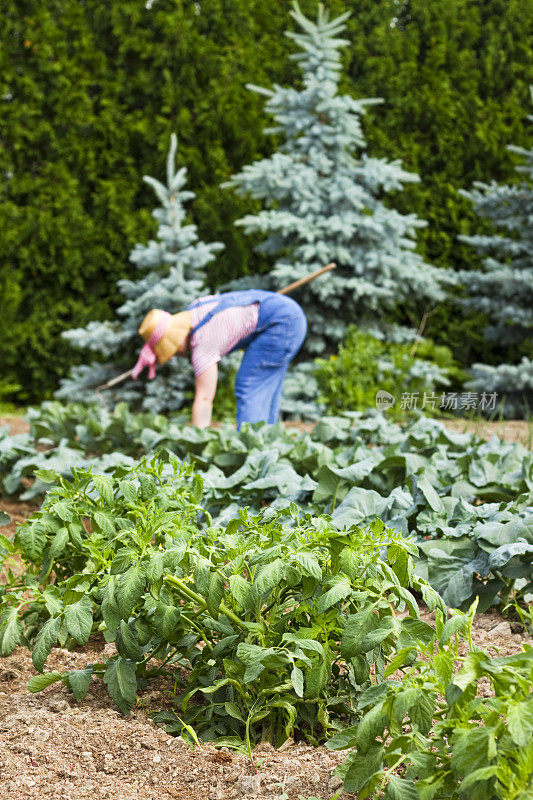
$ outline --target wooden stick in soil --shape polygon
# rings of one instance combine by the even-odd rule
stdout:
[[[417,331],[413,345],[409,355],[412,359],[414,356],[419,343],[419,339],[424,331],[427,321],[431,315],[432,315],[438,310],[436,307],[432,309],[427,311],[423,314],[421,322]]]
[[[277,292],[276,293],[283,295],[287,294],[315,279],[322,274],[335,268],[336,266],[335,262],[330,262],[329,264],[314,272],[290,284]],[[98,395],[101,390],[108,389],[130,377],[133,371],[133,368],[117,376],[106,383],[97,386],[95,390]]]

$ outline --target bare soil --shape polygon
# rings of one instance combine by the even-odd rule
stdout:
[[[442,420],[447,427],[454,431],[458,432],[475,433],[481,438],[489,440],[494,435],[503,440],[509,442],[517,442],[522,444],[529,449],[533,449],[533,424],[523,420],[487,421],[461,419],[447,420]]]
[[[166,704],[168,686],[142,694],[136,708],[126,718],[113,706],[100,683],[93,683],[84,701],[78,704],[65,687],[57,684],[34,696],[26,688],[27,679],[35,673],[28,651],[18,648],[11,656],[0,662],[0,784],[0,796],[6,800],[29,798],[33,800],[92,800],[97,797],[118,800],[166,800],[171,797],[180,800],[227,800],[239,798],[277,797],[285,791],[291,798],[300,794],[330,797],[341,784],[331,773],[343,755],[300,744],[276,752],[270,745],[261,745],[254,751],[254,764],[245,756],[207,746],[191,750],[181,739],[170,736],[152,722],[147,712]],[[96,644],[78,653],[55,649],[46,667],[61,671],[99,660],[103,647]]]
[[[40,504],[36,504],[20,502],[2,497],[0,497],[0,510],[8,513],[11,517],[12,521],[10,524],[3,526],[1,531],[4,535],[13,536],[17,527],[24,523],[40,506]]]
[[[137,706],[126,718],[111,703],[101,682],[94,681],[85,699],[79,705],[63,685],[55,684],[37,695],[30,694],[26,687],[29,677],[35,673],[28,650],[19,647],[13,654],[0,662],[0,788],[1,800],[92,800],[97,797],[118,800],[204,800],[238,800],[280,796],[329,798],[339,789],[340,781],[331,773],[344,756],[324,748],[292,743],[278,751],[264,744],[255,749],[252,764],[248,758],[227,750],[219,751],[208,745],[192,750],[180,739],[168,735],[151,721],[148,712],[168,705],[169,686],[162,682],[141,694]],[[474,625],[474,642],[491,653],[504,655],[519,652],[526,641],[533,642],[493,611],[477,616]],[[103,650],[114,646],[92,641],[77,653],[56,648],[47,662],[47,669],[63,671],[100,660]],[[480,694],[489,694],[489,686],[482,688]],[[340,796],[348,800],[351,796],[344,793]]]

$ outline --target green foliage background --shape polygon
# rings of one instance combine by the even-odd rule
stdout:
[[[154,201],[140,176],[162,174],[170,132],[179,134],[179,163],[189,169],[189,186],[198,193],[190,211],[204,240],[224,240],[226,248],[211,269],[212,283],[269,268],[232,222],[253,206],[218,187],[220,183],[251,160],[274,150],[275,143],[263,135],[262,102],[245,88],[247,81],[262,85],[294,82],[297,72],[289,56],[292,44],[283,34],[291,26],[288,0],[157,0],[149,11],[142,0],[49,0],[4,0],[0,38],[0,205],[1,385],[20,385],[7,394],[22,403],[49,396],[70,364],[81,358],[59,337],[62,330],[111,316],[117,303],[116,280],[132,271],[127,256],[136,241],[146,241],[157,227],[149,214]],[[480,230],[480,223],[457,190],[478,179],[514,182],[512,155],[505,150],[506,144],[528,145],[528,86],[533,80],[530,40],[533,29],[533,0],[411,0],[330,0],[332,15],[351,9],[343,91],[386,99],[368,114],[365,130],[370,154],[402,159],[406,168],[420,173],[422,182],[399,194],[396,205],[401,211],[414,211],[430,223],[419,239],[421,252],[439,266],[467,267],[476,259],[469,248],[457,242],[457,234]],[[448,342],[462,361],[491,360],[481,339],[480,318],[457,322],[453,307],[447,303],[433,316],[427,333],[436,341]],[[315,14],[317,0],[305,0],[300,4],[305,14]]]
[[[451,383],[456,390],[465,376],[454,361],[448,347],[435,345],[431,340],[425,339],[420,342],[414,352],[412,344],[393,343],[379,339],[351,325],[344,341],[339,347],[338,353],[327,358],[315,360],[316,369],[315,374],[320,392],[320,402],[324,404],[327,413],[334,415],[347,411],[363,411],[376,405],[376,389],[383,390],[393,395],[397,401],[393,407],[386,410],[386,415],[399,420],[406,417],[406,407],[402,407],[401,400],[404,393],[417,394],[426,416],[439,416],[441,397]],[[432,370],[437,365],[449,380],[444,384]],[[434,395],[437,399],[422,406],[425,395]],[[419,368],[412,372],[414,366]]]

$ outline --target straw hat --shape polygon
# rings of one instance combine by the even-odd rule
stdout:
[[[184,311],[171,316],[162,336],[157,343],[154,344],[152,348],[160,365],[167,361],[178,351],[183,352],[187,337],[192,327],[192,320],[190,312]],[[163,312],[159,309],[152,309],[145,317],[139,329],[140,334],[146,342],[150,339],[160,319]]]

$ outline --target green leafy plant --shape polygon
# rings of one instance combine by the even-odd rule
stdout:
[[[419,616],[412,590],[420,592],[430,607],[445,608],[438,594],[414,575],[414,545],[376,520],[368,529],[354,526],[340,532],[327,517],[301,516],[297,505],[252,516],[244,509],[224,527],[213,527],[201,501],[201,479],[172,455],[127,467],[117,467],[111,476],[97,476],[86,470],[75,470],[73,481],[58,478],[41,511],[18,530],[13,545],[6,540],[6,550],[21,555],[27,569],[19,578],[12,577],[3,591],[0,624],[0,650],[5,656],[20,642],[31,646],[34,666],[41,674],[30,681],[30,688],[37,691],[60,679],[82,698],[93,674],[102,677],[114,702],[127,714],[135,700],[137,687],[153,675],[186,668],[189,677],[176,700],[177,712],[157,717],[173,731],[240,745],[248,751],[259,738],[279,744],[294,733],[312,742],[323,741],[329,732],[353,721],[358,696],[375,680],[381,680],[398,638]],[[117,655],[79,671],[43,673],[51,647],[83,645],[97,631],[116,644]]]
[[[430,338],[421,338],[416,340],[416,347],[411,347],[411,354],[422,361],[430,362],[440,369],[448,378],[454,387],[461,388],[463,384],[468,378],[468,373],[459,364],[454,357],[450,348],[441,344],[437,344]]]
[[[20,384],[7,381],[0,379],[0,414],[12,414],[17,413],[17,407],[8,399],[13,396],[22,388]]]
[[[109,633],[109,627],[120,622],[114,604],[119,602],[123,612],[133,605],[147,578],[146,571],[147,553],[157,552],[165,541],[163,530],[169,519],[179,518],[179,529],[184,534],[197,524],[201,480],[192,474],[190,466],[181,466],[175,458],[167,461],[142,462],[132,469],[117,467],[112,478],[93,474],[86,470],[75,471],[71,482],[50,471],[38,474],[43,481],[59,481],[49,492],[41,510],[17,530],[14,542],[2,536],[4,558],[18,554],[26,570],[14,577],[11,573],[2,589],[2,615],[0,625],[0,652],[4,656],[20,643],[35,644],[33,659],[36,668],[41,670],[53,645],[58,641],[63,645],[85,644],[93,632]]]
[[[238,432],[229,424],[203,431],[186,425],[184,418],[132,413],[122,404],[111,413],[102,407],[48,403],[29,413],[30,433],[13,436],[0,429],[0,485],[7,494],[22,490],[21,499],[39,498],[49,485],[42,478],[50,470],[72,477],[72,467],[90,469],[101,474],[111,474],[117,465],[133,467],[139,457],[166,448],[193,464],[205,483],[203,504],[217,526],[225,525],[245,506],[258,515],[266,504],[280,509],[295,501],[302,513],[330,514],[337,529],[350,524],[365,525],[378,518],[405,536],[413,535],[417,542],[416,571],[436,588],[449,606],[467,608],[476,596],[482,611],[493,604],[527,603],[533,589],[531,562],[533,547],[533,454],[521,445],[503,442],[494,437],[489,443],[472,434],[454,433],[435,420],[419,415],[400,427],[380,414],[349,413],[341,417],[323,417],[310,433],[265,425],[245,426]]]
[[[61,680],[80,702],[94,677],[102,679],[113,701],[127,715],[138,693],[152,677],[166,675],[175,683],[174,709],[154,713],[157,722],[195,744],[208,739],[252,755],[253,745],[261,739],[278,745],[291,736],[337,749],[352,749],[338,771],[346,790],[364,797],[424,800],[474,800],[481,794],[504,800],[523,800],[529,796],[533,771],[533,647],[511,657],[491,658],[471,644],[471,628],[476,602],[466,614],[455,610],[449,618],[443,600],[413,569],[416,545],[378,520],[367,526],[336,526],[331,517],[304,515],[294,502],[254,515],[244,508],[225,525],[214,525],[202,499],[202,478],[170,452],[129,466],[118,466],[107,476],[76,468],[70,481],[55,473],[38,473],[38,479],[54,483],[41,510],[17,530],[14,541],[1,536],[0,555],[22,559],[24,570],[8,574],[0,594],[0,653],[7,656],[19,644],[30,646],[37,675],[29,680],[30,691],[39,691]],[[93,633],[115,644],[116,653],[83,669],[44,671],[53,646],[72,648],[86,644]],[[435,627],[420,620],[414,591],[437,613]],[[490,681],[493,698],[477,697],[478,681]]]
[[[320,392],[319,401],[325,405],[329,413],[364,410],[375,405],[376,392],[381,389],[395,396],[397,402],[387,411],[392,417],[401,418],[406,416],[406,411],[401,407],[400,399],[403,393],[417,393],[422,400],[424,393],[431,396],[438,386],[448,386],[452,375],[455,381],[461,376],[449,350],[442,346],[437,347],[430,340],[421,340],[417,346],[416,354],[412,355],[413,345],[384,341],[351,325],[337,353],[328,359],[316,359],[316,376]],[[438,408],[427,407],[428,414],[439,413]]]
[[[358,701],[362,716],[358,724],[333,736],[326,745],[332,749],[354,748],[337,771],[344,781],[344,788],[362,798],[379,797],[421,800],[476,800],[480,797],[514,800],[530,798],[533,787],[533,696],[530,689],[533,676],[533,648],[512,656],[492,658],[475,648],[463,657],[458,656],[458,634],[462,629],[468,637],[475,605],[468,615],[457,613],[446,621],[437,611],[436,630],[428,627],[417,636],[418,650],[406,639],[398,642],[398,652],[387,668],[385,681],[369,689]],[[491,697],[478,697],[478,681],[490,681]],[[391,680],[389,676],[398,671],[402,680]]]

